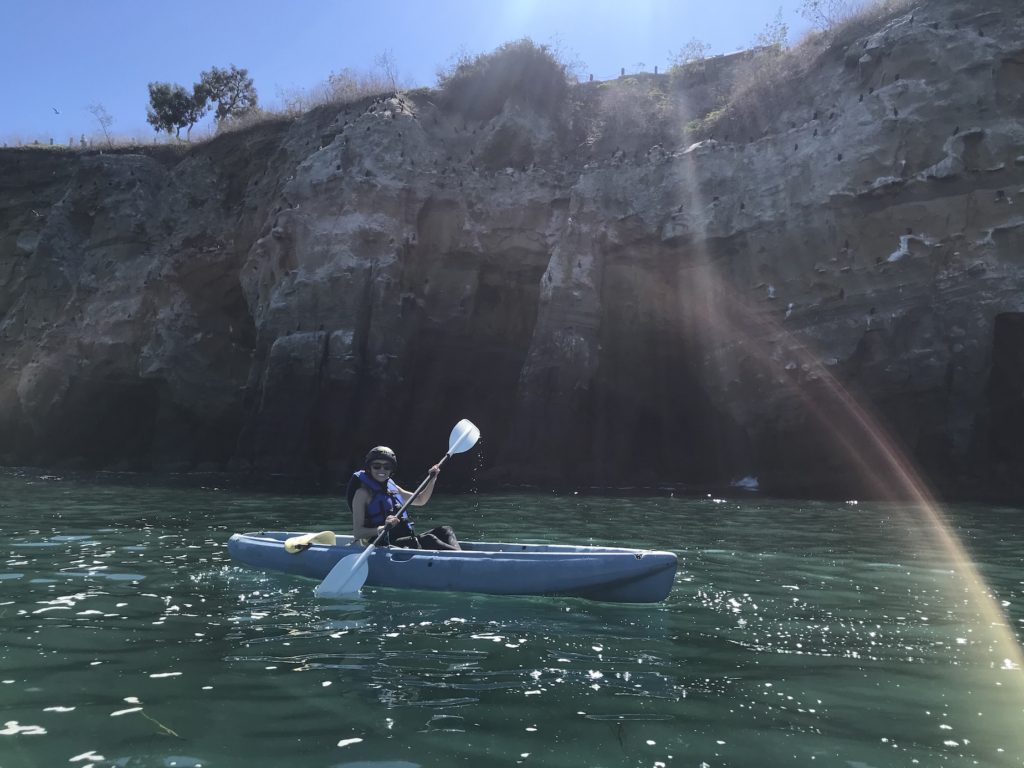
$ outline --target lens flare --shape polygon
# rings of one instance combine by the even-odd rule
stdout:
[[[724,391],[737,368],[737,359],[743,356],[747,374],[752,371],[765,385],[761,395],[788,401],[786,407],[809,417],[802,429],[816,432],[858,477],[858,485],[879,498],[905,499],[911,501],[891,535],[910,529],[916,537],[932,537],[941,547],[949,567],[959,576],[964,594],[949,594],[950,599],[967,600],[989,632],[985,642],[976,644],[978,667],[992,671],[996,686],[1010,685],[1016,701],[1024,701],[1024,656],[1013,629],[965,547],[951,527],[940,506],[905,451],[869,405],[843,384],[798,332],[785,326],[778,302],[757,303],[739,295],[737,274],[743,267],[711,253],[711,247],[722,250],[718,229],[713,231],[706,191],[711,181],[698,173],[696,160],[704,152],[732,152],[732,161],[741,162],[744,150],[716,150],[714,144],[696,145],[675,160],[679,218],[684,220],[678,240],[682,258],[675,280],[682,332],[697,337],[705,351],[706,389]],[[774,288],[769,284],[760,298],[775,299]],[[1011,718],[1019,717],[1020,710],[1006,713]],[[751,229],[766,226],[751,220]],[[679,108],[686,115],[685,100]]]

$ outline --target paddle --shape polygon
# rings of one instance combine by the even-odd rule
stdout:
[[[352,555],[342,558],[332,569],[314,591],[315,597],[333,597],[358,592],[365,582],[368,574],[367,560],[375,546],[386,535],[387,527],[358,555]],[[468,420],[463,418],[453,429],[449,439],[449,448],[444,457],[437,463],[439,467],[452,455],[467,451],[475,445],[481,435],[479,429]],[[416,490],[402,506],[396,514],[399,519],[406,509],[424,490],[431,478],[429,473]]]

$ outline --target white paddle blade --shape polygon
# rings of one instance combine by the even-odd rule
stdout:
[[[466,418],[456,424],[451,433],[449,441],[449,449],[448,454],[451,455],[467,451],[475,445],[480,436],[480,430],[471,422]]]
[[[338,597],[358,593],[365,582],[368,575],[368,565],[365,558],[354,555],[340,559],[324,579],[314,590],[314,596],[318,598],[327,598]]]

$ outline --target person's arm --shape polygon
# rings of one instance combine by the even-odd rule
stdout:
[[[365,526],[366,510],[370,497],[369,492],[364,488],[359,488],[354,495],[352,503],[352,527],[354,539],[364,539],[375,540],[382,531],[384,526],[370,527]],[[389,516],[385,523],[390,527],[399,521],[393,516]]]
[[[429,479],[424,489],[416,499],[412,502],[412,506],[422,506],[428,502],[432,494],[440,469],[439,465],[435,465],[428,470]],[[403,496],[407,499],[411,497],[413,492],[400,488],[399,489]]]

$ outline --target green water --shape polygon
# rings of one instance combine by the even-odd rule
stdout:
[[[420,523],[451,523],[464,539],[603,544],[631,543],[677,551],[682,563],[671,598],[655,606],[610,605],[571,599],[513,598],[365,589],[358,599],[330,604],[312,599],[312,582],[232,566],[224,545],[231,532],[267,528],[344,530],[346,517],[335,499],[278,497],[221,490],[104,485],[9,471],[0,475],[0,768],[68,766],[444,766],[457,764],[547,766],[1024,766],[1024,683],[1006,638],[1024,636],[1024,516],[1018,509],[951,507],[944,512],[984,578],[990,600],[979,598],[918,509],[900,505],[700,499],[514,495],[439,496],[420,512]],[[987,602],[999,607],[1003,617],[983,611]]]

